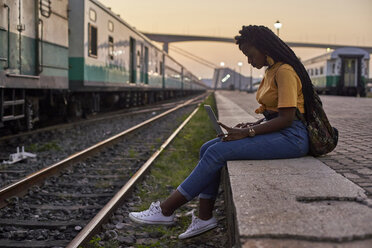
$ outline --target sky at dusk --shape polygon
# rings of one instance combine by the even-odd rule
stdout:
[[[190,0],[186,1],[172,0],[100,0],[105,6],[110,7],[114,13],[120,14],[121,18],[137,29],[144,32],[195,35],[227,37],[231,38],[237,35],[242,26],[251,24],[264,25],[276,32],[273,25],[278,19],[282,24],[280,31],[280,38],[289,42],[329,43],[345,45],[366,46],[372,46],[372,0],[239,0],[226,1],[220,0]],[[234,43],[208,42],[179,42],[170,44],[169,54],[200,78],[210,78],[213,74],[213,69],[195,62],[179,54],[172,46],[188,51],[218,65],[222,62],[229,67],[238,70],[238,62],[244,62],[241,70],[242,74],[250,76],[250,67],[245,57]],[[307,59],[325,53],[325,49],[303,48],[292,48],[301,59]],[[257,77],[264,72],[253,68],[253,76]],[[371,59],[369,77],[372,77],[372,64]]]

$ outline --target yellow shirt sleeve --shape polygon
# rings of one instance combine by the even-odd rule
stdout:
[[[278,90],[278,108],[289,107],[297,107],[298,88],[298,83],[299,79],[295,71],[285,68],[281,68],[277,71],[276,75],[276,79]]]

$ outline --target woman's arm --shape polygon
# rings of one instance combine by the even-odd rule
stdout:
[[[278,117],[272,119],[262,124],[248,127],[246,128],[231,128],[221,123],[220,124],[223,128],[227,130],[227,135],[223,139],[223,141],[228,141],[240,139],[244,138],[249,136],[249,130],[252,129],[254,130],[256,135],[268,133],[275,132],[288,127],[291,125],[295,117],[296,107],[291,107],[289,108],[279,108],[278,111],[279,114]]]

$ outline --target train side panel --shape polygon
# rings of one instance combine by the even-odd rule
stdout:
[[[1,47],[0,51],[1,76],[0,85],[7,88],[11,88],[38,89],[42,88],[53,89],[68,89],[68,45],[67,34],[68,30],[67,13],[67,0],[57,1],[51,2],[47,11],[40,6],[40,1],[16,1],[4,0],[0,2],[1,7],[0,10],[0,35]]]
[[[37,69],[40,76],[40,81],[45,82],[43,88],[68,89],[68,80],[69,66],[68,61],[69,51],[68,28],[68,0],[63,0],[59,1],[50,1],[50,8],[45,8],[49,6],[42,5],[41,7],[40,2],[47,2],[45,1],[36,1],[39,3],[38,10],[39,14],[38,31],[38,38],[39,42],[37,50],[40,57],[39,68]]]
[[[165,88],[170,89],[181,89],[183,88],[182,83],[182,66],[175,61],[170,57],[166,55],[165,60]]]
[[[150,50],[149,69],[148,75],[149,79],[149,86],[152,88],[162,88],[163,86],[163,69],[162,71],[163,63],[163,52],[156,48],[157,47],[150,46]]]
[[[74,37],[70,37],[70,40],[78,40],[74,44],[83,39],[84,41],[82,49],[78,49],[72,48],[70,52],[70,65],[77,67],[72,69],[70,75],[72,90],[118,90],[118,88],[150,88],[148,87],[162,88],[162,71],[160,67],[162,66],[162,52],[154,48],[152,44],[144,39],[142,35],[137,32],[108,9],[97,1],[87,0],[74,1],[70,0],[76,6],[70,17],[70,26],[75,25],[75,20],[78,20],[79,25],[74,34],[78,34]],[[84,20],[81,20],[81,13],[84,13]]]

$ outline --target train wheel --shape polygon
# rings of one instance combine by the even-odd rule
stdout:
[[[8,127],[12,134],[18,134],[21,130],[22,132],[22,125],[21,120],[17,119],[19,120],[9,121],[6,126]]]
[[[82,105],[80,100],[76,99],[72,102],[71,102],[69,110],[69,115],[73,117],[81,117],[83,114],[83,110]]]
[[[33,105],[31,101],[26,100],[25,109],[25,125],[27,130],[32,130],[34,126],[34,114]]]
[[[356,88],[349,88],[347,94],[349,96],[357,96],[357,92]]]
[[[365,88],[359,87],[358,88],[358,93],[360,97],[366,97],[366,92]]]

